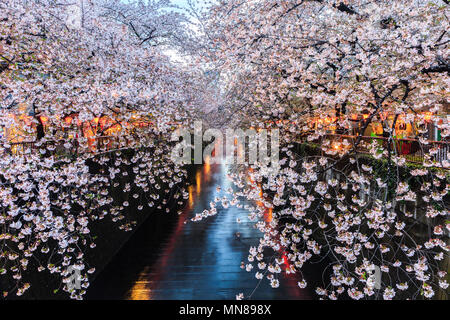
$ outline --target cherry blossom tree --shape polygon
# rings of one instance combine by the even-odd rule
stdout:
[[[140,211],[151,208],[168,211],[168,200],[182,204],[187,171],[169,161],[171,144],[168,137],[180,122],[188,122],[198,111],[207,95],[203,74],[172,64],[165,50],[176,45],[187,50],[192,39],[183,23],[183,15],[167,12],[163,9],[170,6],[170,1],[134,2],[123,3],[116,1],[35,1],[5,0],[0,2],[0,16],[1,102],[0,123],[4,132],[1,145],[0,232],[0,281],[3,296],[21,295],[30,288],[29,275],[36,272],[49,272],[60,279],[60,286],[53,289],[67,291],[71,298],[81,299],[89,285],[89,275],[95,272],[95,266],[89,266],[84,254],[94,248],[96,235],[91,234],[91,224],[109,217],[122,230],[129,231],[136,223],[128,215],[130,206]],[[81,289],[68,286],[74,269],[79,270]]]
[[[268,279],[274,288],[279,287],[279,273],[298,273],[300,288],[307,286],[304,264],[326,261],[323,284],[315,289],[320,298],[336,299],[345,296],[355,299],[434,298],[439,290],[447,290],[448,234],[448,155],[435,143],[431,143],[427,127],[448,104],[449,62],[448,1],[302,0],[217,1],[202,11],[191,0],[189,14],[196,18],[195,28],[186,27],[193,20],[173,10],[170,1],[51,1],[1,0],[0,5],[0,125],[4,130],[1,146],[0,187],[0,271],[3,296],[22,295],[31,285],[26,276],[36,270],[55,275],[71,298],[81,299],[95,270],[83,257],[96,245],[90,228],[94,222],[109,218],[127,232],[137,223],[128,216],[129,207],[166,209],[169,197],[182,205],[186,170],[169,161],[169,135],[181,122],[189,125],[194,118],[209,116],[213,104],[222,122],[282,130],[282,154],[279,170],[274,171],[261,164],[236,168],[230,175],[237,189],[228,191],[232,199],[221,198],[223,206],[239,205],[242,198],[256,202],[248,214],[262,232],[260,243],[250,248],[246,271],[254,271],[258,280]],[[413,166],[400,150],[398,122],[415,126],[415,143],[423,155],[421,163]],[[193,58],[184,65],[172,63],[166,52],[172,48]],[[383,129],[383,139],[366,139],[365,131],[376,123]],[[68,287],[72,268],[80,270],[81,290]],[[436,123],[444,140],[450,135],[447,120]],[[194,217],[194,221],[217,213],[215,205]],[[379,284],[371,277],[379,269],[382,275]]]
[[[275,172],[262,166],[248,166],[231,175],[239,191],[231,192],[234,204],[242,197],[265,204],[250,209],[250,216],[263,233],[259,245],[251,248],[246,269],[254,272],[257,279],[267,278],[275,288],[279,285],[278,277],[281,272],[300,274],[299,287],[306,287],[306,282],[301,270],[306,262],[329,261],[329,266],[323,271],[328,280],[315,290],[321,298],[335,299],[345,296],[355,299],[432,298],[448,288],[447,276],[448,250],[448,150],[429,143],[428,123],[435,120],[445,140],[449,133],[448,120],[438,121],[437,115],[448,104],[449,64],[449,1],[380,1],[366,0],[344,1],[335,0],[285,1],[274,0],[256,1],[221,1],[211,7],[205,30],[209,40],[206,58],[220,70],[227,88],[226,95],[229,106],[250,124],[264,128],[276,126],[283,130],[284,144],[280,170]],[[406,124],[415,126],[415,140],[423,155],[423,162],[415,168],[403,155],[398,142],[398,123],[401,119]],[[381,126],[384,138],[369,140],[364,137],[366,130],[376,123]],[[375,285],[371,276],[378,267],[381,271],[381,283]],[[266,210],[273,210],[272,220],[264,219]],[[213,210],[198,215],[195,220],[214,214]],[[353,131],[353,115],[361,119]],[[263,256],[268,247],[274,254]],[[421,224],[429,229],[420,233]],[[435,156],[442,151],[447,154],[443,157]],[[336,137],[330,133],[348,134]]]

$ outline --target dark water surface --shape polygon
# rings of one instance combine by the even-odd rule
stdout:
[[[224,208],[220,205],[217,206],[218,214],[199,222],[189,221],[195,214],[209,208],[209,204],[216,196],[223,197],[225,192],[215,190],[219,186],[224,190],[232,186],[226,176],[227,165],[206,165],[196,171],[196,183],[189,187],[189,201],[180,217],[175,213],[157,213],[158,217],[150,217],[149,222],[144,223],[114,259],[92,284],[88,290],[87,299],[122,299],[143,300],[158,299],[181,300],[210,299],[235,299],[236,294],[243,292],[246,298],[251,294],[251,299],[313,299],[312,286],[300,290],[297,285],[298,278],[294,275],[280,275],[280,288],[273,289],[265,277],[261,282],[254,277],[256,265],[252,272],[247,272],[240,267],[242,261],[247,262],[249,246],[257,246],[261,234],[248,219],[246,210],[234,207]],[[321,271],[314,267],[309,274],[310,278],[304,273],[307,281],[321,278]],[[237,218],[243,221],[239,224],[235,222]]]

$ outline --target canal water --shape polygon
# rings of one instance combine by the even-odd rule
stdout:
[[[297,285],[298,279],[296,275],[279,275],[280,287],[275,289],[271,287],[267,279],[259,280],[255,278],[255,270],[248,272],[241,268],[241,261],[247,262],[249,247],[258,245],[261,234],[247,217],[248,211],[231,206],[227,208],[217,205],[218,214],[198,222],[191,222],[191,218],[209,207],[209,203],[216,197],[224,197],[224,192],[216,190],[219,185],[222,191],[232,186],[226,175],[228,168],[226,164],[205,164],[196,171],[195,184],[189,187],[189,199],[181,215],[162,213],[154,213],[160,217],[150,217],[148,221],[141,226],[113,260],[90,286],[86,299],[120,299],[143,300],[159,299],[180,300],[235,299],[237,294],[243,293],[246,298],[255,299],[314,299],[313,285],[301,290]],[[317,267],[303,270],[307,281],[322,279],[322,273]],[[238,225],[237,218],[242,221]]]

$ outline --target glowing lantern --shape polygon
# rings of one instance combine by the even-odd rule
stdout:
[[[73,118],[69,116],[65,118],[65,122],[67,125],[71,125],[71,124],[73,120]]]

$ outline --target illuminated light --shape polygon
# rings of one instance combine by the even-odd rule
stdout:
[[[188,187],[188,192],[189,196],[188,201],[189,208],[192,208],[194,203],[193,188],[192,184],[191,186],[190,184]]]
[[[151,291],[149,287],[149,282],[147,278],[148,274],[149,267],[147,265],[141,273],[140,272],[139,278],[134,284],[130,291],[130,295],[129,300],[151,300]]]
[[[269,223],[272,222],[273,216],[273,210],[272,208],[268,208],[267,212],[265,216],[265,221]]]
[[[200,194],[201,190],[201,174],[202,173],[198,172],[196,174],[196,190],[197,194]]]
[[[99,119],[100,118],[96,117],[95,116],[94,121],[97,125],[99,121]]]
[[[68,117],[65,118],[65,123],[69,125],[72,123],[73,119],[74,118]]]
[[[282,255],[283,262],[286,268],[286,269],[290,269],[291,267],[290,263],[289,262],[288,258],[285,252]]]
[[[49,119],[47,118],[49,117],[44,116],[40,116],[40,120],[42,123],[43,124],[47,123]]]
[[[351,116],[352,120],[357,120],[358,118],[357,114],[352,114]]]
[[[367,114],[363,114],[363,119],[365,120],[369,118],[369,115]]]
[[[208,156],[207,155],[205,159],[204,172],[205,176],[207,176],[210,172],[211,167],[210,162],[210,157]]]
[[[426,122],[430,122],[432,118],[432,113],[430,112],[426,112],[424,118],[424,119]]]

